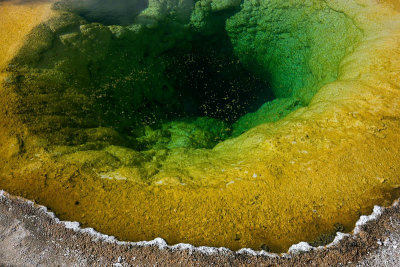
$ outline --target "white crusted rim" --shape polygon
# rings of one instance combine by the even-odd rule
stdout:
[[[293,245],[289,249],[287,253],[280,254],[263,251],[264,250],[258,251],[248,248],[244,248],[234,251],[224,247],[214,247],[202,246],[196,247],[190,244],[182,243],[174,245],[168,245],[165,240],[159,237],[149,241],[130,242],[126,241],[120,241],[113,236],[103,234],[91,228],[81,228],[79,222],[63,221],[57,218],[55,214],[42,205],[38,205],[27,199],[18,197],[19,199],[23,199],[27,204],[36,207],[46,215],[54,219],[56,223],[63,224],[65,228],[73,230],[80,233],[85,233],[91,236],[93,241],[101,241],[109,243],[114,243],[118,245],[126,245],[140,247],[157,247],[161,250],[168,249],[173,251],[180,250],[185,250],[190,253],[197,252],[208,255],[233,253],[240,254],[247,254],[255,256],[278,257],[283,257],[287,258],[294,254],[309,252],[315,250],[321,250],[329,248],[339,244],[342,239],[354,235],[358,235],[361,231],[362,227],[369,222],[379,219],[383,212],[387,208],[375,205],[373,211],[370,215],[362,215],[356,223],[354,228],[352,234],[337,232],[336,236],[332,242],[325,246],[313,247],[308,243],[303,241]],[[0,190],[0,199],[10,199],[11,195],[3,190]],[[400,205],[400,198],[393,203],[392,207]]]

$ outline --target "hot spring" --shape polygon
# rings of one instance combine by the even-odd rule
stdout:
[[[62,0],[54,3],[40,2],[0,2],[0,33],[8,38],[0,45],[4,55],[0,62],[1,79],[0,188],[49,207],[61,219],[75,221],[122,240],[139,241],[163,237],[169,244],[188,243],[198,246],[221,246],[233,249],[248,248],[282,252],[298,241],[307,241],[316,246],[331,243],[337,231],[351,231],[360,215],[370,213],[374,205],[388,205],[399,196],[400,180],[400,130],[400,18],[398,7],[391,2],[360,1],[272,0],[113,0]],[[22,16],[30,23],[18,24]]]

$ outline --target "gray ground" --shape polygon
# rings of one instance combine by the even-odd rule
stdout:
[[[380,247],[377,249],[369,253],[361,260],[357,264],[357,266],[400,266],[400,222],[397,217],[397,219],[388,218],[388,222],[393,230],[389,232],[387,237],[381,240],[378,240],[377,243]]]
[[[400,205],[385,209],[382,215],[378,220],[369,222],[361,228],[361,232],[357,235],[345,238],[336,245],[326,249],[317,249],[309,252],[293,254],[287,254],[280,257],[270,257],[229,251],[211,254],[207,254],[189,249],[183,250],[174,250],[170,248],[161,249],[156,246],[139,247],[131,244],[118,244],[95,239],[92,235],[68,229],[61,223],[38,206],[19,198],[12,197],[7,195],[0,197],[0,266],[273,266],[400,266]]]

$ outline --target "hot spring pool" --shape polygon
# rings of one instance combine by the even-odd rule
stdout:
[[[316,246],[331,243],[337,231],[351,231],[360,215],[370,213],[374,205],[388,205],[399,196],[400,180],[400,74],[400,9],[393,1],[347,0],[328,1],[236,0],[141,0],[87,1],[62,0],[55,2],[1,1],[0,6],[0,34],[6,37],[0,46],[1,97],[0,120],[0,189],[31,199],[50,208],[62,219],[76,221],[122,240],[139,241],[163,237],[169,244],[188,243],[198,246],[222,246],[236,250],[244,247],[281,253],[298,241],[307,241]]]

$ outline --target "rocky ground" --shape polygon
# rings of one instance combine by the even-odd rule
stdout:
[[[307,252],[295,251],[280,256],[266,253],[257,253],[243,250],[238,252],[222,249],[195,249],[189,245],[178,248],[163,245],[162,241],[144,244],[121,242],[113,242],[111,238],[106,238],[95,232],[73,230],[74,223],[65,223],[61,222],[43,207],[34,205],[28,201],[10,196],[5,193],[0,196],[0,266],[273,266],[400,266],[400,206],[396,204],[389,208],[384,209],[378,220],[372,220],[358,228],[358,234],[345,237],[336,244],[323,249],[319,248]]]

